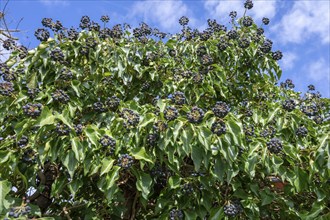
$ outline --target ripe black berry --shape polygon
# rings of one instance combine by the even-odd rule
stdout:
[[[172,209],[169,214],[169,216],[170,220],[176,220],[183,219],[184,216],[182,210],[174,209]]]
[[[219,136],[226,133],[226,127],[225,123],[221,120],[217,121],[216,120],[213,124],[212,122],[211,129],[212,133],[213,133]]]
[[[313,119],[316,124],[320,124],[324,121],[323,120],[322,116],[318,115],[314,117],[313,118]]]
[[[35,104],[29,103],[24,106],[23,107],[23,111],[25,115],[26,113],[26,115],[31,117],[34,118],[38,117],[41,113],[42,108],[42,104],[38,103]]]
[[[21,137],[21,138],[17,143],[18,146],[21,147],[25,147],[28,143],[28,137],[24,136]]]
[[[0,85],[0,94],[6,96],[10,96],[10,94],[14,91],[13,84],[14,83],[8,82],[1,82]]]
[[[61,103],[65,103],[69,102],[70,98],[63,90],[57,89],[59,90],[54,91],[51,95],[52,97],[55,101],[59,101]]]
[[[229,113],[230,109],[228,105],[224,102],[220,101],[218,101],[212,109],[212,110],[216,117],[222,118],[226,116]]]
[[[185,102],[185,98],[186,100],[184,93],[182,92],[178,91],[176,92],[172,95],[171,99],[173,102],[174,103],[178,105],[183,105]]]
[[[290,112],[295,109],[296,105],[295,100],[291,99],[288,99],[287,101],[286,99],[282,105],[284,109]]]
[[[270,21],[269,18],[263,17],[262,20],[263,24],[268,25]]]
[[[260,46],[260,50],[264,53],[267,53],[271,51],[273,42],[271,40],[267,39],[263,42],[263,44],[264,45]]]
[[[65,124],[61,123],[57,123],[56,127],[56,131],[60,136],[67,135],[70,133],[70,128]]]
[[[278,60],[282,59],[283,56],[281,51],[277,51],[272,53],[272,57],[274,60]]]
[[[50,36],[50,34],[48,30],[41,28],[40,28],[36,30],[34,35],[35,35],[36,38],[41,41],[47,41]]]
[[[133,157],[127,154],[122,154],[124,155],[120,155],[118,159],[118,166],[122,167],[122,168],[126,169],[130,168],[133,164],[134,160]]]
[[[273,153],[277,154],[281,152],[283,147],[282,148],[282,144],[280,140],[276,138],[272,138],[268,143],[267,141],[267,147],[270,152]]]
[[[202,122],[204,115],[205,114],[203,110],[195,106],[194,106],[190,112],[188,114],[187,112],[187,117],[190,122],[193,123],[198,123]]]
[[[183,26],[187,25],[189,21],[189,20],[186,16],[182,16],[179,20],[179,24]]]

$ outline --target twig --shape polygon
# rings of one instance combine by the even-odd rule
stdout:
[[[139,196],[139,192],[136,192],[132,206],[132,210],[131,214],[132,212],[130,219],[130,220],[134,220],[135,219],[136,211],[136,206],[137,200]]]

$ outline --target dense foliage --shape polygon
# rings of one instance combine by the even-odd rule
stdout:
[[[290,79],[277,85],[282,72],[276,61],[282,58],[281,52],[272,50],[272,41],[265,37],[263,28],[258,26],[252,18],[245,15],[238,20],[236,12],[230,12],[232,27],[226,27],[208,19],[209,28],[201,32],[188,27],[188,17],[182,17],[179,22],[182,27],[182,33],[169,36],[143,23],[137,28],[132,29],[127,25],[115,25],[112,29],[105,27],[110,17],[102,16],[103,28],[87,16],[82,17],[79,29],[65,29],[60,22],[47,18],[42,20],[43,28],[36,30],[35,35],[41,42],[37,48],[29,51],[15,46],[15,42],[6,42],[6,47],[12,51],[10,58],[0,65],[0,123],[0,216],[4,218],[16,217],[70,219],[218,219],[226,218],[253,219],[330,219],[330,213],[330,177],[329,120],[330,100],[319,96],[312,84],[304,95],[295,92],[293,83]],[[252,1],[247,0],[244,5],[246,11],[254,7]],[[269,19],[264,17],[262,26],[269,24]],[[49,28],[55,33],[52,39]]]

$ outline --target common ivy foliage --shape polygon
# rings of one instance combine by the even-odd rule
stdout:
[[[0,216],[4,218],[23,216],[30,218],[46,217],[56,219],[226,219],[328,219],[330,215],[329,116],[330,100],[319,95],[312,84],[304,95],[293,90],[294,84],[290,79],[280,83],[281,70],[276,60],[282,59],[282,52],[272,50],[273,44],[263,33],[270,19],[265,18],[257,22],[247,15],[239,19],[236,12],[230,12],[231,27],[227,27],[209,19],[207,29],[203,31],[191,30],[188,17],[182,17],[179,22],[182,26],[182,32],[169,36],[143,23],[133,30],[128,24],[107,27],[110,17],[102,16],[103,28],[87,16],[82,17],[79,29],[67,29],[58,21],[47,18],[42,20],[43,28],[37,29],[35,35],[40,41],[39,46],[31,51],[13,49],[10,58],[0,66],[2,80],[0,86]],[[248,10],[253,8],[253,1],[246,1],[244,7]]]

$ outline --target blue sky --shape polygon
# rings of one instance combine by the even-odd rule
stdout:
[[[14,28],[19,21],[23,18],[19,25],[21,32],[18,36],[20,43],[31,48],[36,47],[38,43],[34,36],[35,29],[42,27],[41,22],[42,18],[47,17],[61,21],[65,27],[79,26],[81,16],[88,15],[93,20],[99,22],[101,15],[109,15],[110,19],[108,26],[112,26],[119,23],[127,23],[135,27],[142,21],[165,32],[174,33],[180,29],[178,19],[184,15],[190,18],[190,27],[201,29],[206,27],[208,18],[216,19],[221,24],[229,25],[229,12],[234,10],[238,11],[238,17],[244,14],[243,0],[159,0],[132,1],[126,0],[80,1],[70,0],[33,0],[29,1],[17,0],[10,0],[6,10],[7,23]],[[254,6],[246,15],[252,16],[257,24],[261,24],[261,18],[266,17],[270,18],[270,24],[265,27],[265,35],[273,41],[273,50],[281,50],[284,56],[280,63],[283,73],[281,82],[290,77],[296,86],[294,90],[305,92],[309,84],[314,84],[323,97],[330,98],[330,0],[293,1],[275,0],[253,0]],[[1,11],[7,0],[0,0]]]

